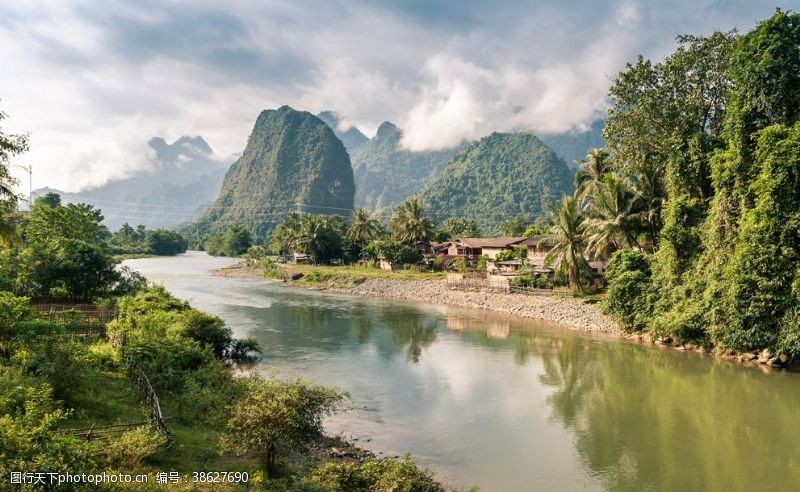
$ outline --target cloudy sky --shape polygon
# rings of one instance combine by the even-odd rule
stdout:
[[[154,164],[146,141],[156,135],[172,140],[184,134],[204,136],[222,162],[241,151],[259,110],[286,105],[315,112],[331,108],[369,135],[386,119],[405,129],[404,145],[415,150],[445,147],[498,130],[528,130],[543,133],[579,128],[603,114],[611,77],[638,54],[659,59],[672,50],[677,33],[708,33],[716,29],[746,31],[777,8],[800,9],[800,0],[523,0],[269,1],[229,0],[225,2],[168,0],[138,1],[0,1],[0,109],[9,114],[3,130],[31,132],[32,150],[17,162],[34,164],[34,185],[73,190],[129,175]]]

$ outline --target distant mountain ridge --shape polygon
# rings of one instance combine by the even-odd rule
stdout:
[[[323,111],[316,115],[320,119],[328,125],[333,130],[337,137],[341,140],[351,157],[357,150],[369,140],[361,131],[356,128],[351,126],[344,131],[340,130],[341,122],[338,114],[332,111]]]
[[[102,210],[105,218],[104,223],[112,230],[118,229],[124,222],[133,225],[143,224],[149,228],[170,227],[195,219],[215,196],[224,176],[225,166],[213,159],[213,150],[201,136],[182,136],[170,144],[160,137],[151,138],[146,144],[155,152],[155,166],[151,169],[140,172],[128,178],[112,181],[101,186],[72,193],[46,188],[35,190],[33,196],[39,196],[51,191],[60,194],[64,203],[88,203]]]
[[[359,148],[352,156],[353,168],[356,185],[355,206],[376,210],[401,202],[419,191],[428,182],[440,173],[457,149],[451,149],[436,151],[412,152],[401,148],[402,131],[391,122],[384,122],[378,129],[375,136]]]
[[[240,223],[246,226],[257,241],[265,240],[277,224],[293,211],[347,215],[352,208],[355,189],[350,159],[343,143],[326,123],[309,112],[295,110],[287,105],[275,110],[265,110],[259,114],[242,155],[227,171],[218,196],[206,210],[195,226],[199,236],[224,230],[229,224]]]
[[[496,233],[501,222],[522,214],[532,219],[544,215],[548,207],[563,195],[572,193],[574,173],[558,155],[534,135],[523,133],[494,133],[486,137],[466,145],[458,152],[437,177],[427,183],[418,195],[431,215],[438,223],[450,217],[470,216],[475,218],[484,233]]]
[[[538,135],[541,140],[566,162],[568,166],[574,169],[578,167],[577,162],[585,159],[589,151],[594,148],[600,148],[605,147],[605,141],[603,137],[603,130],[606,123],[602,120],[596,120],[591,124],[587,130],[571,130],[563,133]]]

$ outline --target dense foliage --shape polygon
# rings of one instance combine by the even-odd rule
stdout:
[[[270,239],[269,246],[273,253],[284,256],[296,253],[308,255],[312,263],[328,263],[334,260],[342,260],[346,263],[353,263],[363,260],[376,264],[379,259],[384,259],[396,265],[414,264],[422,259],[421,252],[412,245],[417,241],[433,238],[433,222],[424,215],[424,210],[414,198],[398,207],[396,215],[392,222],[391,234],[384,230],[378,221],[371,216],[365,209],[355,209],[347,222],[338,216],[292,214],[275,228]],[[275,265],[271,262],[261,264],[272,276],[276,276]]]
[[[612,168],[622,178],[636,184],[663,174],[661,185],[644,187],[654,191],[651,197],[661,202],[660,221],[650,221],[654,253],[646,262],[628,255],[607,272],[611,284],[605,307],[630,327],[681,340],[713,344],[725,350],[744,351],[767,349],[794,360],[799,360],[797,315],[800,297],[800,92],[800,15],[779,11],[747,34],[715,33],[708,37],[680,36],[678,50],[660,64],[640,59],[620,74],[611,90],[612,102],[606,132]],[[637,239],[624,229],[625,221],[616,221],[617,235],[625,243]]]
[[[251,234],[255,242],[263,242],[278,223],[290,213],[298,210],[319,214],[337,213],[353,208],[354,183],[350,159],[343,145],[328,125],[310,113],[297,111],[287,106],[274,110],[263,111],[258,117],[243,154],[228,170],[218,197],[194,226],[194,230],[202,236],[223,232],[230,224],[243,224]]]
[[[437,178],[427,184],[418,195],[437,219],[443,220],[449,217],[468,216],[475,218],[480,229],[489,233],[498,231],[500,223],[507,218],[521,215],[534,219],[545,214],[548,206],[566,193],[573,191],[572,173],[563,160],[533,135],[495,133],[476,142],[467,145],[457,153]]]
[[[356,206],[376,210],[396,205],[414,195],[441,172],[454,153],[455,149],[415,152],[402,149],[400,143],[403,133],[394,125],[386,121],[379,127],[375,136],[351,153],[356,190],[355,197]]]
[[[230,224],[225,231],[212,234],[203,244],[203,249],[209,254],[215,256],[226,256],[235,257],[243,255],[252,245],[252,237],[248,229],[244,226],[240,224]]]
[[[60,205],[57,195],[37,198],[27,215],[18,219],[14,234],[20,239],[9,247],[0,249],[0,289],[37,298],[61,298],[87,301],[125,288],[122,275],[115,270],[107,240],[110,235],[107,229],[101,223],[103,217],[100,211],[88,205],[77,204]]]
[[[113,254],[147,254],[163,256],[170,256],[185,252],[188,246],[187,240],[177,232],[171,231],[165,229],[147,230],[144,225],[139,225],[135,229],[125,222],[118,231],[113,233],[109,241]]]

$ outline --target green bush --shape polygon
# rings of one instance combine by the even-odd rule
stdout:
[[[30,299],[26,297],[18,297],[9,292],[0,292],[0,337],[5,338],[11,336],[12,330],[15,324],[21,321],[30,319],[33,315],[33,311],[30,307]]]
[[[314,386],[300,379],[283,382],[272,379],[265,379],[254,375],[242,381],[244,388],[242,395],[232,406],[231,415],[226,426],[227,431],[222,437],[220,443],[222,449],[234,452],[239,455],[252,455],[257,457],[270,477],[274,475],[277,453],[303,448],[323,435],[322,419],[330,415],[340,408],[346,395],[335,390],[319,386]]]
[[[63,425],[63,421],[67,414],[53,398],[50,388],[46,385],[32,383],[19,374],[11,374],[0,366],[0,387],[5,388],[0,399],[0,474],[6,481],[12,471],[35,470],[45,470],[49,472],[73,473],[77,470],[89,470],[97,467],[97,445],[67,435],[55,433],[56,428]]]
[[[323,272],[318,270],[313,270],[306,274],[303,279],[310,282],[324,282],[328,280],[332,277],[332,274]]]
[[[777,354],[786,356],[793,361],[800,361],[800,308],[796,307],[785,314],[781,320],[780,325],[780,329],[777,342],[775,348]]]
[[[125,355],[129,356],[132,362],[142,368],[149,377],[151,384],[156,387],[178,392],[182,390],[185,380],[190,373],[215,360],[212,352],[195,341],[187,339],[174,339],[168,338],[163,340],[141,341],[130,343],[125,347]]]
[[[227,410],[231,402],[235,400],[241,396],[242,385],[236,383],[229,370],[220,361],[213,361],[203,365],[186,377],[183,384],[183,389],[179,397],[179,412],[181,420],[190,423],[205,423],[215,425],[223,425],[229,416]]]
[[[159,433],[146,427],[142,427],[125,432],[118,437],[108,441],[104,448],[108,459],[114,465],[126,470],[139,470],[143,460],[152,455],[162,446],[166,443],[166,438]]]
[[[31,374],[41,378],[52,388],[52,393],[55,398],[69,403],[87,374],[85,370],[86,358],[86,349],[83,344],[63,338],[53,337],[41,337],[26,346],[26,350],[18,350],[12,358],[12,363],[24,368]]]
[[[604,275],[609,282],[613,281],[616,277],[623,273],[633,271],[638,271],[644,273],[648,278],[651,274],[649,262],[646,256],[642,253],[638,251],[627,249],[623,249],[613,253],[606,266],[604,271]]]
[[[640,271],[626,271],[615,276],[608,289],[606,296],[603,301],[602,307],[604,312],[612,316],[621,322],[626,329],[639,331],[647,327],[652,309],[648,297],[651,286],[650,277]]]
[[[25,341],[32,341],[40,337],[52,336],[62,334],[65,332],[65,326],[61,324],[42,320],[33,320],[29,321],[23,321],[16,323],[13,329],[16,336]]]
[[[414,492],[443,492],[444,488],[434,479],[429,471],[419,468],[410,457],[398,460],[382,459],[370,459],[360,464],[328,462],[313,471],[312,480],[320,484],[337,490],[382,492],[405,491]]]
[[[225,357],[227,351],[233,339],[231,329],[224,325],[224,321],[217,316],[211,315],[192,309],[182,313],[179,319],[180,334],[210,348],[216,357],[221,359]]]
[[[265,277],[269,278],[278,279],[283,279],[284,277],[283,271],[270,257],[265,257],[260,260],[260,265],[264,273]]]

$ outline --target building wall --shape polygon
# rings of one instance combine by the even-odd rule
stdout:
[[[493,248],[485,247],[483,248],[482,249],[482,255],[488,258],[493,260],[498,253],[505,250],[505,248]]]

